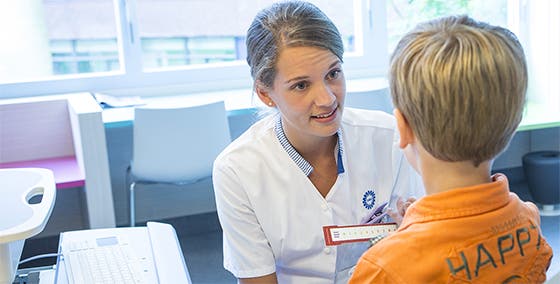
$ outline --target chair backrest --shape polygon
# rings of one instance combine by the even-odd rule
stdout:
[[[202,105],[183,107],[153,107],[147,106],[135,108],[135,116],[133,124],[133,156],[131,164],[131,173],[136,180],[167,182],[188,182],[211,176],[213,162],[217,156],[231,141],[229,127],[224,102],[221,101]]]
[[[390,94],[388,88],[378,88],[380,89],[365,90],[348,92],[345,99],[345,106],[349,107],[365,109],[374,110],[380,110],[392,114],[393,112],[393,106]]]

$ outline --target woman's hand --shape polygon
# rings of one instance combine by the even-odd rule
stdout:
[[[401,197],[398,197],[396,204],[396,208],[389,208],[387,209],[387,213],[393,220],[393,221],[397,223],[397,227],[398,225],[399,227],[406,212],[406,211],[411,204],[416,201],[416,197],[410,197],[405,200]]]
[[[386,207],[388,203],[386,202],[377,207],[377,208],[373,210],[361,220],[360,224],[371,224],[382,223],[384,218],[387,214],[385,208]]]

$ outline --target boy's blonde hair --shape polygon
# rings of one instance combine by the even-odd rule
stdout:
[[[476,167],[483,161],[491,160],[506,148],[513,134],[521,120],[527,88],[527,69],[523,48],[513,33],[506,29],[476,21],[466,16],[452,16],[437,19],[419,25],[400,40],[391,58],[390,77],[390,85],[394,106],[400,110],[423,146],[433,157],[446,161],[472,161]]]

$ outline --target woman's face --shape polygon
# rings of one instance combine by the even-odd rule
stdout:
[[[276,75],[272,88],[258,88],[257,92],[262,101],[269,106],[271,101],[280,111],[285,132],[291,143],[296,144],[300,141],[313,141],[317,138],[330,137],[336,133],[340,125],[346,89],[345,80],[342,68],[342,62],[330,51],[314,47],[289,47],[281,50],[278,58]]]

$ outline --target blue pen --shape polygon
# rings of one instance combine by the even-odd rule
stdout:
[[[372,213],[367,217],[366,221],[361,223],[367,224],[382,223],[384,219],[385,216],[387,216],[387,211],[392,203],[395,197],[395,194],[394,194],[396,186],[401,170],[403,155],[401,155],[399,161],[397,173],[392,185],[391,194],[389,201],[384,203],[380,205],[372,211]]]
[[[381,223],[382,219],[387,215],[385,208],[387,208],[388,202],[385,202],[379,206],[374,210],[366,223],[367,224]]]

